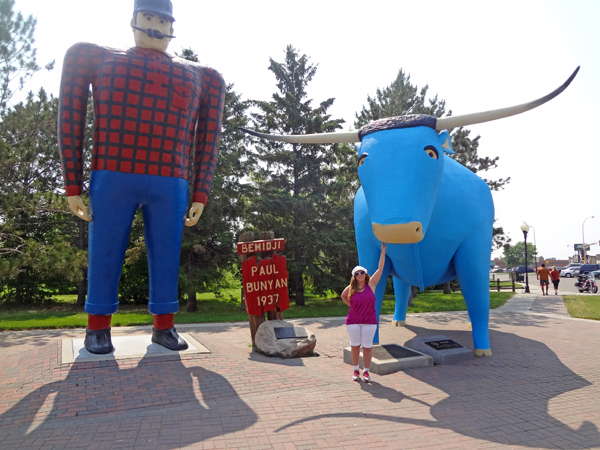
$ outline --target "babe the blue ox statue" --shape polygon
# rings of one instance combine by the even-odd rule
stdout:
[[[356,132],[331,133],[297,136],[271,135],[244,130],[251,134],[265,139],[304,144],[358,142],[358,173],[362,186],[356,194],[354,205],[354,220],[360,265],[372,273],[376,270],[382,241],[387,244],[386,261],[382,279],[393,276],[396,301],[393,325],[404,325],[411,285],[424,287],[444,283],[457,278],[464,296],[472,326],[475,356],[491,356],[488,330],[489,314],[489,265],[492,243],[494,212],[492,197],[488,185],[474,173],[443,153],[454,154],[448,129],[504,118],[530,110],[556,97],[569,85],[578,72],[578,67],[564,84],[548,95],[535,101],[512,107],[480,113],[440,118],[424,115],[411,115],[381,119],[366,125]],[[379,316],[386,283],[378,283],[376,291],[376,309]],[[379,342],[378,331],[373,341]]]

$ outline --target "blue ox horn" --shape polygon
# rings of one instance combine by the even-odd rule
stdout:
[[[553,99],[565,90],[575,77],[580,68],[579,65],[569,78],[559,87],[549,94],[536,100],[525,103],[520,105],[477,113],[438,118],[435,127],[436,131],[471,125],[501,119],[522,113],[535,108]],[[256,132],[243,128],[239,128],[244,132],[263,139],[289,143],[308,144],[318,144],[351,143],[360,142],[363,136],[371,132],[364,129],[370,125],[365,125],[361,130],[346,132],[325,133],[305,135],[275,135]]]

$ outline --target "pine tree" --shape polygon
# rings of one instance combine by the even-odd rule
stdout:
[[[38,65],[36,57],[36,50],[34,46],[34,34],[37,20],[31,15],[26,18],[19,12],[15,14],[14,9],[15,0],[0,0],[0,114],[3,114],[10,100],[14,94],[23,88],[25,84],[35,73],[41,69]],[[54,60],[44,68],[51,70],[54,65]]]
[[[17,104],[6,112],[0,125],[0,172],[3,178],[0,187],[0,277],[7,288],[3,291],[4,301],[23,303],[41,301],[52,295],[50,288],[66,288],[78,275],[78,269],[86,258],[72,244],[75,220],[67,214],[66,202],[61,194],[62,180],[56,135],[57,99],[47,95],[42,88],[36,98],[33,94],[29,95],[26,102]]]
[[[290,276],[290,285],[294,292],[296,305],[305,305],[305,280],[309,281],[316,292],[321,293],[340,284],[339,267],[348,267],[347,248],[354,248],[348,182],[352,178],[347,172],[348,146],[286,144],[256,140],[256,156],[259,163],[252,174],[255,192],[250,201],[251,214],[246,219],[258,230],[273,230],[276,237],[286,238],[286,254]],[[312,99],[308,99],[307,86],[316,74],[317,66],[310,63],[308,56],[302,55],[292,46],[286,46],[284,63],[270,59],[269,70],[275,75],[277,91],[273,95],[271,101],[253,101],[258,111],[251,114],[256,128],[264,132],[286,134],[305,134],[331,132],[341,128],[342,119],[332,119],[327,112],[335,99],[330,98],[313,107]]]
[[[209,291],[219,295],[228,284],[228,279],[238,260],[234,245],[235,237],[239,234],[250,188],[246,177],[250,171],[247,147],[247,136],[237,128],[247,126],[248,118],[247,113],[248,105],[234,89],[234,84],[229,84],[226,89],[218,163],[213,180],[212,188],[209,200],[197,225],[193,227],[185,227],[182,242],[180,274],[180,291],[187,293],[187,308],[189,312],[197,310],[196,301],[196,291]],[[181,57],[196,62],[200,61],[197,55],[191,48],[182,49]]]

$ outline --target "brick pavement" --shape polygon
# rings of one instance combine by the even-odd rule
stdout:
[[[376,448],[418,449],[512,448],[573,449],[600,448],[600,374],[597,362],[600,355],[600,322],[573,319],[552,311],[544,315],[541,310],[554,308],[560,297],[541,297],[532,302],[531,313],[515,312],[509,308],[491,313],[490,328],[493,356],[452,365],[415,369],[384,376],[372,375],[372,384],[350,382],[352,369],[342,361],[342,348],[348,344],[342,318],[295,321],[316,333],[318,357],[290,360],[271,358],[250,352],[248,327],[243,323],[185,328],[213,354],[61,364],[61,339],[81,336],[83,330],[0,333],[0,448],[55,449],[101,448],[308,449],[335,448],[355,449]],[[390,327],[391,316],[382,317],[382,343],[405,343],[415,336],[442,334],[472,348],[470,329],[465,313],[410,314],[407,328]],[[142,329],[114,329],[115,335],[141,333]]]

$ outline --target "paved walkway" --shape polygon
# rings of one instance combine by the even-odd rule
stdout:
[[[372,375],[372,384],[351,382],[351,367],[342,362],[342,348],[348,344],[342,318],[294,321],[316,332],[318,357],[290,360],[269,358],[250,352],[248,325],[239,323],[180,327],[213,352],[209,355],[190,355],[67,364],[61,362],[61,339],[83,336],[81,330],[36,331],[0,333],[0,449],[57,449],[114,449],[129,448],[152,449],[194,448],[309,449],[332,448],[359,449],[385,448],[404,449],[472,449],[508,448],[577,449],[600,448],[600,322],[569,318],[561,307],[561,297],[518,294],[504,306],[490,313],[490,336],[494,355],[457,364],[410,370],[384,376]],[[409,315],[407,328],[390,327],[391,316],[382,317],[381,342],[404,344],[415,336],[442,334],[472,348],[470,327],[465,313],[432,313]],[[114,329],[114,335],[148,334],[148,327]]]

